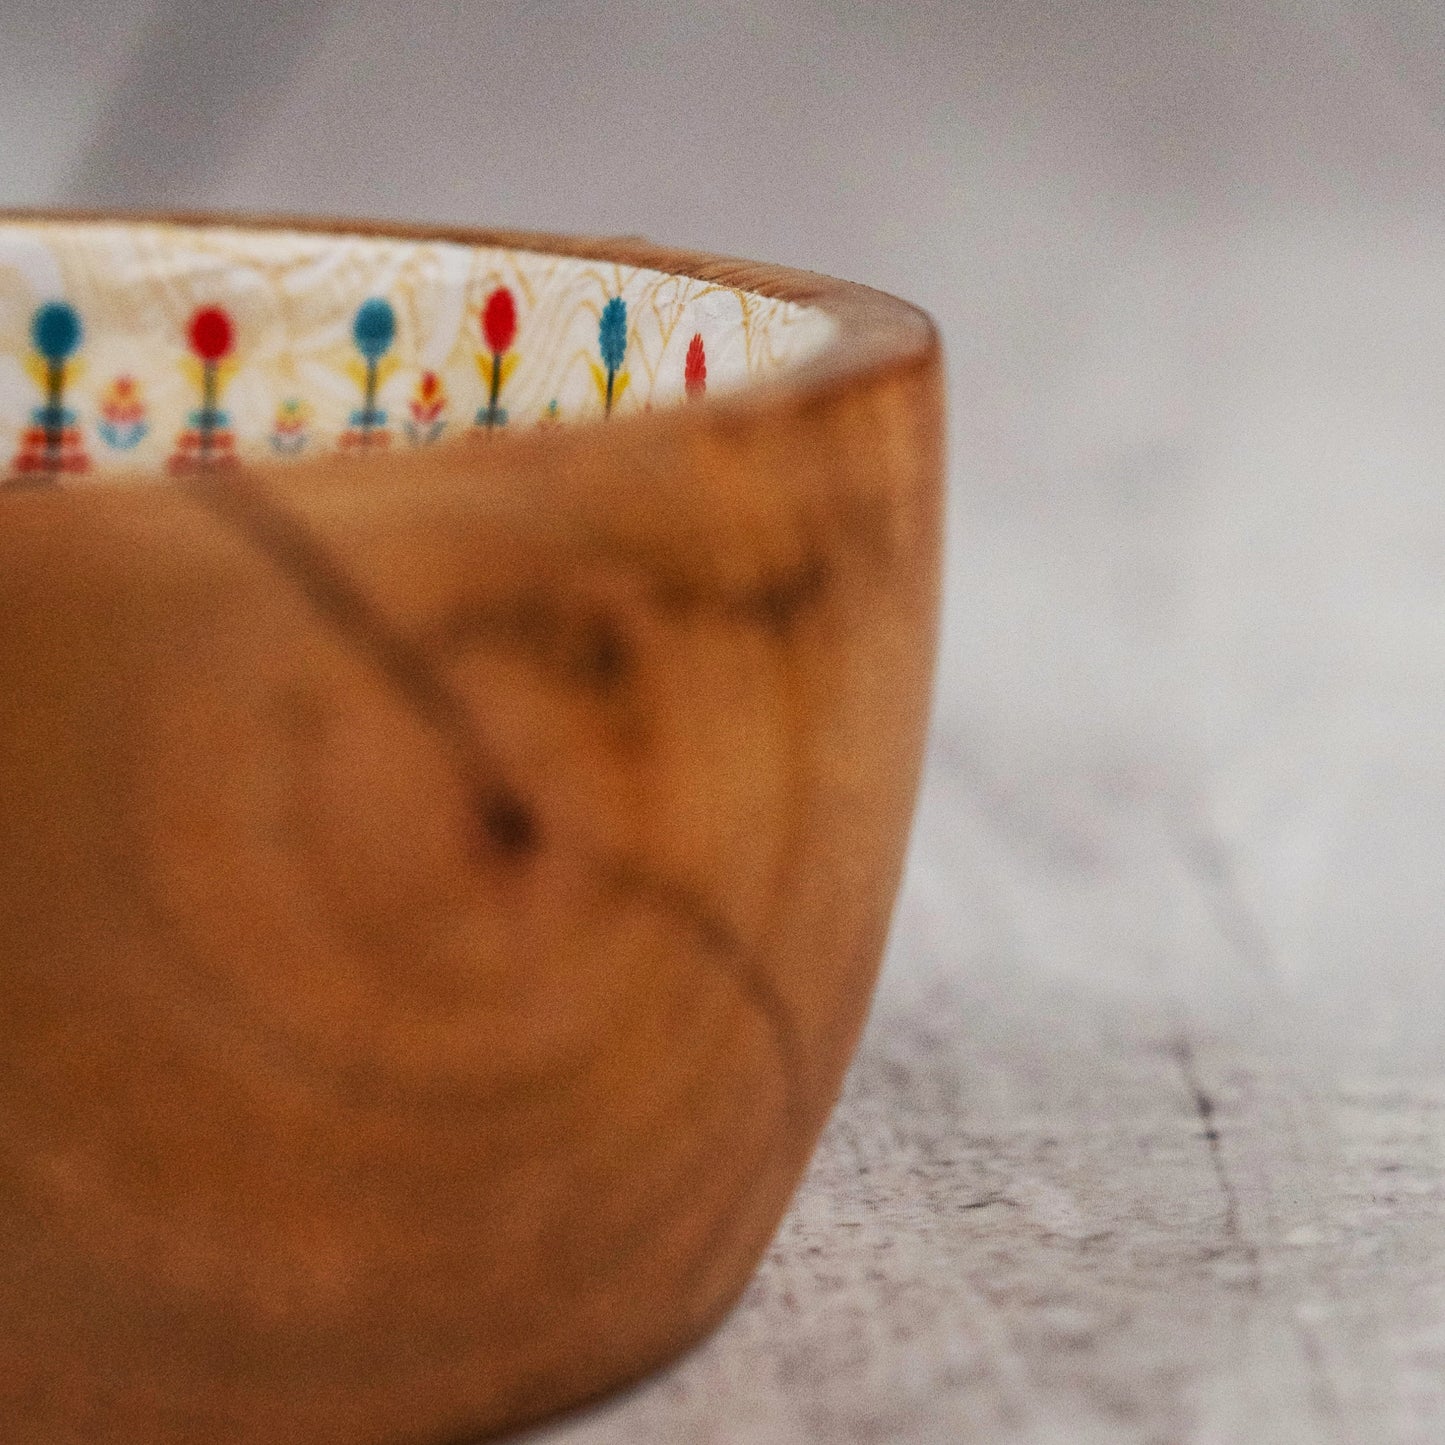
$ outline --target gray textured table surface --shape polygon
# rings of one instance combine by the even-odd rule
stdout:
[[[400,7],[386,0],[216,8],[169,0],[114,0],[89,12],[9,0],[0,50],[0,182],[11,199],[328,209],[634,232],[829,270],[899,290],[938,314],[951,352],[954,457],[949,599],[936,731],[911,869],[874,1018],[811,1175],[746,1299],[721,1331],[676,1368],[617,1400],[536,1433],[547,1445],[831,1445],[852,1440],[977,1445],[1434,1445],[1445,1437],[1445,161],[1439,11],[1420,0],[1252,0],[853,4],[515,3]]]

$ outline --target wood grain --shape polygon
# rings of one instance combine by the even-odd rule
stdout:
[[[487,234],[461,238],[563,249],[720,279],[830,309],[838,340],[796,373],[698,406],[372,462],[324,459],[220,481],[21,494],[0,499],[0,1023],[0,1436],[57,1445],[96,1440],[143,1445],[444,1441],[521,1422],[639,1375],[709,1329],[737,1296],[773,1232],[833,1103],[865,1013],[887,927],[912,805],[927,702],[937,590],[941,468],[940,358],[930,326],[904,305],[842,283],[645,246]]]

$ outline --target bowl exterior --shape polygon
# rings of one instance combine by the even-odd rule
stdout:
[[[364,463],[0,497],[0,1359],[0,1438],[64,1445],[359,1445],[459,1439],[517,1424],[635,1377],[698,1338],[735,1301],[777,1225],[835,1098],[867,1010],[900,873],[924,736],[937,609],[942,471],[940,359],[931,340],[894,365],[749,401]]]

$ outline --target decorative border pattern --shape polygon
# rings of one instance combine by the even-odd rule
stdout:
[[[183,475],[254,460],[432,445],[444,436],[614,415],[697,398],[795,365],[827,342],[833,323],[818,310],[687,277],[610,263],[454,243],[156,223],[18,221],[0,223],[0,464],[4,486],[52,484],[123,472]]]

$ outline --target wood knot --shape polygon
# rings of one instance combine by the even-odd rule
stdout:
[[[519,857],[535,853],[541,844],[540,828],[533,810],[520,798],[508,790],[499,788],[485,792],[477,800],[476,811],[484,838],[490,847],[512,857]]]
[[[632,670],[631,650],[622,629],[610,616],[601,614],[589,617],[583,625],[574,655],[574,664],[577,675],[600,691],[609,691],[623,681]]]

